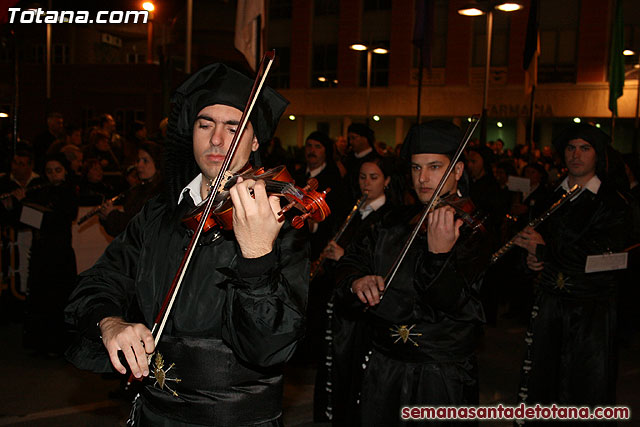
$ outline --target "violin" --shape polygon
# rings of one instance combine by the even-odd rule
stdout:
[[[425,223],[428,215],[440,201],[440,195],[448,178],[451,174],[456,164],[460,158],[479,122],[478,116],[473,116],[467,128],[460,144],[455,153],[450,160],[450,163],[437,186],[431,199],[417,220],[413,229],[399,254],[396,258],[391,268],[384,279],[385,286],[383,292],[386,291],[392,282],[399,268],[406,256],[414,240],[423,227],[426,229]]]
[[[472,233],[479,231],[486,231],[484,224],[487,218],[486,214],[482,216],[470,198],[464,198],[455,193],[451,193],[444,196],[437,200],[430,212],[445,206],[451,206],[455,211],[455,218],[463,220],[463,226]],[[420,228],[420,233],[423,234],[427,232],[427,223],[423,222]],[[409,223],[413,225],[417,223],[420,217],[419,214]]]
[[[294,185],[294,180],[284,165],[266,171],[262,168],[255,170],[249,167],[244,169],[238,174],[230,175],[222,188],[215,196],[214,207],[205,222],[202,232],[206,232],[215,227],[225,230],[232,230],[233,216],[233,207],[229,193],[229,189],[235,185],[240,176],[244,179],[263,180],[266,185],[267,196],[275,195],[286,199],[288,203],[278,212],[280,222],[284,221],[284,214],[294,207],[303,213],[294,217],[292,221],[293,228],[300,229],[308,217],[319,223],[324,221],[330,213],[330,209],[326,202],[326,195],[331,189],[320,192],[316,191],[319,182],[314,178],[310,179],[305,187],[301,188]],[[195,231],[203,217],[205,203],[201,206],[197,207],[185,217],[182,221],[188,228]]]

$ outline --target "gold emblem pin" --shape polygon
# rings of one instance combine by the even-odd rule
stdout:
[[[562,272],[559,272],[557,277],[556,284],[557,288],[562,289],[564,288],[565,282],[565,278]]]
[[[416,325],[414,324],[409,327],[407,325],[395,326],[389,329],[391,332],[391,337],[396,339],[394,342],[394,344],[402,340],[403,344],[405,344],[409,341],[416,346],[420,345],[410,337],[418,337],[423,335],[418,332],[410,332]]]
[[[164,360],[162,355],[158,351],[155,356],[154,361],[152,368],[152,374],[148,377],[155,380],[154,387],[158,385],[161,390],[168,389],[173,395],[177,397],[178,393],[169,387],[167,383],[168,381],[172,381],[177,383],[183,380],[176,378],[169,378],[167,374],[175,365],[173,362],[165,371],[164,366]]]

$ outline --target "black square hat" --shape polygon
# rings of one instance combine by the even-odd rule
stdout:
[[[174,125],[183,133],[190,132],[198,113],[207,106],[217,104],[227,105],[243,111],[249,98],[253,82],[250,78],[235,70],[221,63],[217,63],[206,66],[194,74],[177,89],[172,98],[173,105],[182,105],[181,110]],[[288,105],[288,101],[274,90],[265,84],[249,118],[259,143],[266,142],[272,138],[280,118]]]
[[[608,161],[607,156],[610,145],[611,139],[607,134],[600,129],[588,123],[580,123],[578,124],[573,124],[564,129],[556,136],[552,142],[557,152],[564,161],[564,152],[569,141],[576,139],[581,139],[592,145],[595,151],[597,156],[596,173],[601,179],[605,177],[608,167]]]
[[[206,106],[218,104],[228,105],[243,111],[249,97],[253,83],[251,79],[237,71],[223,64],[217,63],[206,66],[188,78],[175,92],[172,98],[172,107],[167,128],[167,139],[165,143],[165,176],[167,195],[171,206],[175,206],[180,192],[200,171],[193,155],[193,126],[198,113]],[[265,143],[272,138],[280,118],[289,102],[270,87],[264,86],[249,118],[259,143]]]
[[[413,154],[427,153],[451,155],[456,152],[462,138],[462,134],[460,128],[450,122],[443,120],[434,120],[417,125],[413,125],[405,138],[401,151],[401,157],[410,160]]]

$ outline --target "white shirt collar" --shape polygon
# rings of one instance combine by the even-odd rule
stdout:
[[[307,172],[309,173],[309,177],[313,178],[320,174],[325,168],[326,167],[326,163],[322,163],[319,167],[316,168],[311,170],[307,167]]]
[[[203,176],[201,172],[185,187],[183,189],[180,193],[178,201],[179,205],[183,199],[185,193],[188,189],[188,193],[193,201],[195,206],[198,206],[203,203],[203,199],[202,199],[200,190],[202,183]]]
[[[364,207],[359,210],[361,214],[362,219],[365,219],[371,212],[376,211],[385,204],[386,200],[386,195],[385,197],[384,193],[377,198],[373,200],[368,203]]]
[[[32,171],[30,176],[27,181],[25,187],[29,185],[29,183],[35,179],[40,177],[38,174]],[[22,187],[22,185],[15,176],[11,173],[10,175],[10,179],[21,187]]]
[[[584,185],[584,189],[591,191],[593,194],[597,194],[601,185],[601,180],[595,175]],[[565,191],[569,191],[570,188],[568,182],[568,177],[566,177],[560,185]]]
[[[359,153],[355,153],[354,151],[354,156],[359,159],[365,156],[373,151],[373,148],[369,147],[368,149],[363,151]]]

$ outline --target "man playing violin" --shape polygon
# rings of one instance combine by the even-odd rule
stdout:
[[[461,140],[459,128],[445,121],[433,121],[411,128],[403,144],[403,157],[411,162],[411,179],[420,204],[389,212],[350,245],[338,266],[339,294],[343,303],[359,303],[368,306],[369,321],[372,329],[372,350],[366,359],[360,404],[360,420],[362,425],[403,425],[401,407],[415,405],[472,405],[478,402],[477,366],[474,352],[484,317],[479,295],[483,271],[490,254],[488,240],[482,232],[466,233],[454,207],[444,204],[429,214],[425,233],[419,235],[411,246],[394,279],[385,291],[384,277],[391,267],[413,228],[412,219],[424,209],[424,204],[429,202]],[[464,163],[459,161],[445,183],[442,197],[452,201],[465,193]]]
[[[199,71],[178,88],[172,100],[174,105],[169,121],[165,163],[167,192],[151,199],[127,227],[110,245],[94,267],[84,273],[67,309],[68,319],[75,323],[82,335],[81,343],[66,354],[78,367],[100,371],[110,370],[110,365],[124,375],[128,368],[136,378],[144,378],[142,390],[134,405],[132,420],[142,425],[248,425],[281,426],[282,365],[293,353],[303,330],[309,271],[307,246],[303,235],[278,219],[279,199],[267,195],[263,181],[239,178],[230,191],[233,208],[233,230],[212,229],[201,235],[158,346],[150,330],[193,232],[182,224],[182,218],[209,197],[209,185],[216,179],[249,97],[252,80],[221,64],[214,64]],[[231,173],[243,169],[259,145],[272,137],[280,117],[289,103],[272,89],[265,86],[257,101],[230,167]]]

